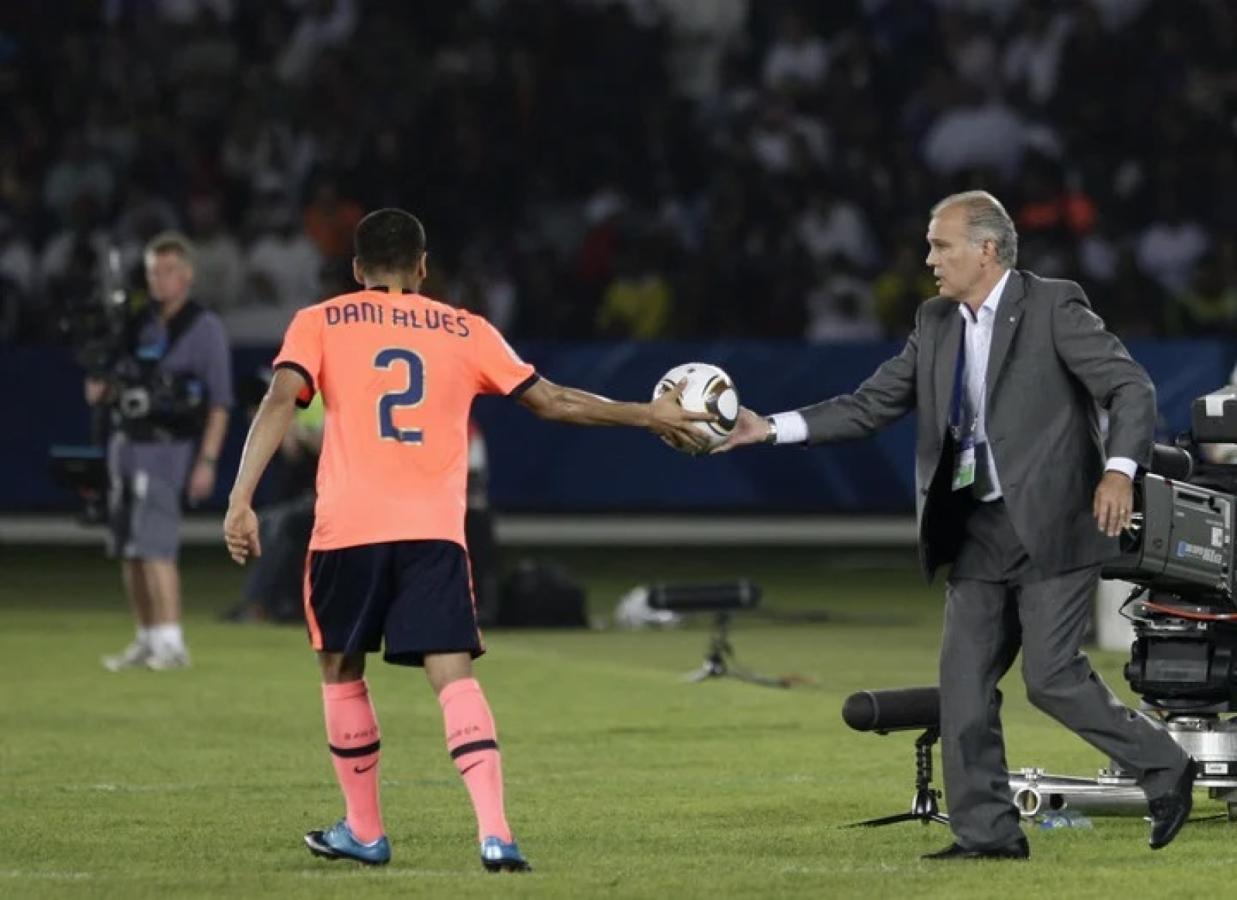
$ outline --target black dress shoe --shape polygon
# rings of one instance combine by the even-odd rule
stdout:
[[[1149,844],[1153,850],[1162,848],[1171,842],[1176,836],[1188,819],[1192,808],[1192,793],[1195,776],[1195,763],[1191,757],[1186,768],[1170,792],[1149,801],[1149,809],[1151,817],[1151,829]]]
[[[936,852],[923,855],[922,860],[1024,860],[1029,858],[1029,844],[1024,836],[1011,843],[999,847],[983,849],[967,849],[956,843],[952,844],[944,849]]]

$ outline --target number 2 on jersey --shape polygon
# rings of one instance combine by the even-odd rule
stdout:
[[[378,409],[379,432],[383,439],[391,439],[404,443],[420,444],[423,439],[422,429],[401,429],[395,425],[393,417],[395,409],[417,407],[424,400],[425,369],[423,360],[416,352],[402,348],[387,348],[379,352],[375,358],[374,367],[387,370],[397,362],[406,363],[408,371],[408,386],[405,390],[385,393],[379,398]]]

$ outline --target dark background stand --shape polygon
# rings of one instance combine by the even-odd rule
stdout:
[[[932,787],[932,746],[939,737],[939,728],[930,726],[915,742],[916,756],[916,792],[909,812],[896,814],[854,823],[850,827],[874,827],[910,821],[918,821],[925,825],[932,822],[948,825],[948,818],[939,811],[938,799],[941,793]]]
[[[714,622],[714,632],[704,661],[698,669],[684,676],[684,680],[694,683],[698,683],[711,678],[730,676],[747,682],[765,686],[787,688],[791,686],[789,679],[756,674],[738,665],[728,634],[731,615],[728,611],[717,612]]]

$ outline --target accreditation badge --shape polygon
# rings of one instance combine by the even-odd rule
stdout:
[[[976,473],[976,443],[975,438],[972,433],[959,441],[955,455],[952,482],[952,490],[957,491],[974,485]]]

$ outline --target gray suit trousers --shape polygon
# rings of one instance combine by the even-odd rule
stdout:
[[[1022,649],[1022,670],[1029,701],[1132,773],[1150,798],[1167,792],[1190,759],[1160,724],[1122,704],[1096,674],[1080,648],[1098,579],[1097,566],[1046,576],[1032,566],[1013,529],[1002,501],[978,505],[967,519],[965,536],[949,580],[940,666],[942,754],[947,808],[957,843],[971,850],[1003,846],[1021,837],[1018,812],[1012,801],[999,713],[1002,697],[997,685]]]

